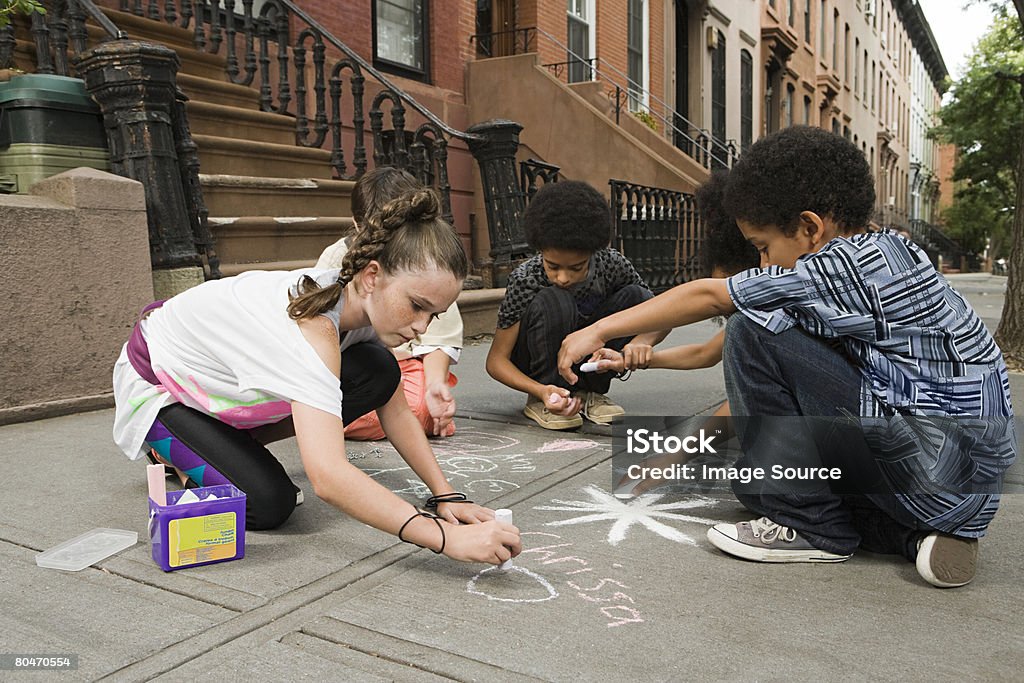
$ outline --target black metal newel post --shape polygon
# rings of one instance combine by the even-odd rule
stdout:
[[[177,101],[176,75],[179,63],[174,51],[164,46],[133,40],[118,40],[104,43],[84,53],[78,61],[77,71],[84,78],[87,89],[100,106],[104,118],[113,172],[142,182],[145,192],[155,290],[160,297],[171,295],[203,281],[202,262],[197,252],[177,158],[173,123]]]
[[[519,182],[516,161],[521,125],[509,120],[496,119],[476,124],[467,129],[469,149],[479,166],[491,248],[490,253],[494,269],[493,285],[499,287],[504,285],[514,260],[530,252],[522,226],[522,217],[525,206],[525,197]]]

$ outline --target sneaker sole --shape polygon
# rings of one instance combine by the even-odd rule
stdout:
[[[616,417],[621,417],[625,414],[624,412],[619,414],[611,416],[603,417],[595,417],[585,413],[582,413],[582,415],[592,422],[603,425],[610,425]]]
[[[707,532],[707,537],[711,544],[726,553],[740,558],[758,562],[771,563],[836,563],[848,560],[852,556],[834,554],[819,550],[784,550],[753,547],[740,542],[732,538],[712,526]]]
[[[917,571],[926,582],[940,588],[953,588],[965,585],[973,579],[976,573],[979,545],[977,539],[968,539],[932,533],[925,537],[921,543],[916,562]]]
[[[523,410],[524,415],[531,419],[543,428],[557,431],[577,428],[583,424],[583,419],[579,415],[569,418],[565,418],[556,422],[548,421],[544,421],[542,416],[530,407],[528,407]]]

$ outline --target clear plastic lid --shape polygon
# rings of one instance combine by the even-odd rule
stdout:
[[[59,569],[69,571],[79,571],[137,543],[138,539],[138,532],[106,528],[97,528],[40,553],[36,557],[36,564],[41,567]]]

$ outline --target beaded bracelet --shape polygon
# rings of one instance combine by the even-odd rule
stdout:
[[[473,503],[473,501],[468,499],[464,493],[458,492],[453,492],[449,493],[432,496],[427,500],[424,506],[426,509],[436,511],[440,503]]]
[[[412,544],[422,548],[426,548],[437,554],[442,554],[446,544],[446,535],[440,517],[432,513],[416,509],[415,513],[403,523],[398,532],[398,537],[400,541]],[[433,520],[441,532],[442,540],[440,549],[436,550],[404,539],[402,535],[408,524],[418,517],[424,517]]]

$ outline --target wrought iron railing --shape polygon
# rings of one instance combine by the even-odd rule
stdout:
[[[536,159],[531,158],[520,162],[520,186],[527,204],[539,190],[538,181],[542,181],[546,184],[559,181],[560,166],[543,162]]]
[[[356,179],[366,171],[371,154],[374,164],[403,167],[440,192],[444,217],[452,223],[451,194],[447,163],[449,142],[478,140],[478,136],[453,129],[387,78],[291,0],[267,0],[254,16],[254,0],[162,0],[122,0],[121,10],[193,31],[193,45],[198,51],[224,55],[226,72],[233,83],[257,87],[260,110],[294,116],[297,145],[316,148],[329,145],[333,173],[340,179]],[[423,120],[413,128],[408,128],[407,115],[414,113]],[[367,147],[367,121],[373,149]],[[368,77],[377,83],[368,90],[366,81]],[[371,97],[368,110],[365,99]]]
[[[614,179],[610,181],[613,232],[611,243],[628,258],[653,291],[660,292],[679,284],[702,276],[698,253],[703,239],[704,227],[698,216],[693,195],[667,189],[641,185]]]
[[[91,20],[103,31],[97,43],[126,39],[127,34],[116,26],[91,0],[43,0],[46,14],[31,13],[26,29],[32,40],[36,73],[64,76],[78,75],[78,60],[90,48],[87,21]],[[198,262],[199,255],[206,259],[207,277],[219,278],[221,273],[212,235],[207,221],[208,213],[200,186],[198,151],[190,132],[185,107],[188,98],[177,88],[175,97],[167,112],[176,159],[176,167],[159,176],[161,181],[181,183],[181,195],[170,194],[184,197],[185,209],[195,253],[168,250],[166,244],[153,243],[154,266],[167,267]],[[0,69],[14,66],[15,51],[20,21],[15,21],[0,30]],[[132,177],[125,160],[140,153],[139,149],[123,149],[124,145],[111,145],[111,163],[114,171]],[[150,200],[155,194],[147,190],[147,207],[149,214],[151,241],[162,233],[152,227],[165,221],[162,217],[151,215],[165,207],[151,205]],[[136,178],[144,183],[153,181],[153,177]]]
[[[644,102],[642,109],[651,115],[659,125],[661,133],[675,146],[706,168],[730,168],[740,153],[735,140],[720,140],[690,121],[661,99],[635,82],[601,57],[589,58],[577,54],[548,32],[535,26],[509,31],[475,34],[470,40],[478,46],[477,53],[482,58],[493,56],[491,49],[481,49],[483,45],[491,46],[499,36],[514,35],[516,40],[507,41],[513,51],[501,54],[521,54],[537,51],[537,42],[543,39],[568,56],[568,61],[542,65],[550,69],[555,77],[561,79],[571,73],[584,75],[583,80],[598,80],[606,84],[605,93],[612,102],[616,123],[621,123],[621,115],[631,100]]]
[[[941,257],[943,265],[962,270],[978,270],[980,266],[980,259],[974,254],[963,248],[959,242],[949,236],[938,227],[919,219],[912,219],[909,223],[909,232],[912,239],[928,254],[934,266],[939,267],[939,257]]]

